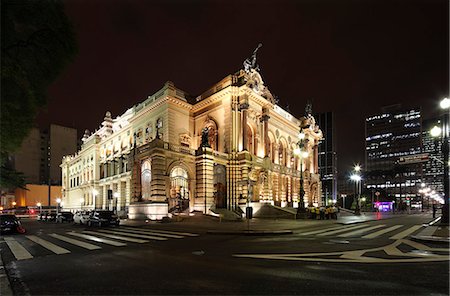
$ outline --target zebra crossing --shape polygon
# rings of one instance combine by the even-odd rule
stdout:
[[[115,247],[125,247],[131,244],[142,244],[149,243],[153,241],[166,241],[170,239],[182,239],[188,237],[195,237],[200,235],[194,233],[134,228],[124,227],[110,229],[87,229],[80,232],[72,231],[68,231],[62,234],[52,233],[45,234],[38,236],[34,235],[16,236],[4,236],[3,240],[13,256],[17,260],[24,260],[38,257],[37,250],[45,249],[52,254],[60,255],[72,253],[68,245],[78,247],[90,251],[102,249],[105,245]],[[29,248],[30,243],[34,246]],[[61,242],[63,246],[59,245]]]
[[[388,239],[395,240],[403,239],[416,232],[420,230],[424,225],[400,225],[388,226],[384,224],[374,225],[363,223],[365,224],[349,225],[343,225],[322,229],[310,231],[299,233],[300,236],[330,237],[349,238],[353,238],[372,239],[381,237],[387,235],[389,236]]]

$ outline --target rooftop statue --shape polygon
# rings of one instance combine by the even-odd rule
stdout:
[[[251,57],[246,59],[243,64],[244,68],[244,76],[246,83],[246,85],[250,88],[256,93],[260,95],[265,98],[273,104],[275,104],[275,100],[273,96],[269,90],[265,85],[260,73],[259,74],[260,69],[257,63],[256,59],[257,51],[263,46],[260,42],[253,52]]]
[[[246,59],[243,64],[245,72],[249,74],[252,69],[259,72],[260,70],[259,66],[256,62],[256,56],[257,52],[262,45],[262,43],[259,43],[255,50],[254,50],[252,55],[251,57]]]

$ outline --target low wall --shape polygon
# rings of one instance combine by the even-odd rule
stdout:
[[[128,219],[141,219],[160,220],[164,217],[168,217],[168,204],[166,203],[139,202],[131,203],[128,208]]]

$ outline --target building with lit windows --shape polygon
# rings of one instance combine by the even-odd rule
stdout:
[[[298,207],[300,184],[300,170],[303,171],[304,204],[321,204],[321,185],[318,167],[318,143],[323,135],[309,109],[299,120],[277,105],[271,93],[262,80],[256,61],[256,49],[251,58],[247,59],[242,70],[225,78],[197,97],[192,97],[168,81],[163,88],[117,117],[107,112],[100,129],[93,132],[86,131],[81,149],[75,155],[65,156],[61,165],[63,180],[63,201],[66,209],[112,209],[131,218],[143,217],[159,219],[172,213],[199,211],[205,213],[216,213],[221,210],[241,216],[240,209],[247,204],[269,204],[284,207]],[[301,152],[298,151],[300,125],[302,129]]]
[[[423,130],[422,134],[423,148],[423,152],[428,155],[428,160],[423,165],[423,182],[431,189],[442,195],[444,191],[443,186],[444,167],[442,157],[442,139],[439,137],[431,137],[430,130],[435,126],[442,126],[440,119],[436,118],[429,119],[423,120]]]
[[[46,129],[31,128],[29,135],[24,139],[20,148],[13,156],[12,159],[14,169],[24,174],[25,179],[28,184],[49,184],[49,180],[52,185],[61,185],[61,170],[59,166],[64,155],[75,153],[77,150],[77,130],[73,128],[52,124]]]
[[[328,200],[337,200],[337,163],[336,140],[335,135],[334,112],[326,112],[324,113],[319,113],[315,115],[318,124],[323,132],[323,138],[320,142],[318,148],[319,168],[319,172],[322,182],[322,198],[325,203],[329,204]]]
[[[371,190],[381,192],[383,199],[402,201],[418,200],[419,197],[418,192],[422,177],[422,160],[414,161],[409,161],[413,156],[421,154],[422,136],[422,130],[421,123],[422,121],[420,109],[414,108],[405,109],[399,105],[394,105],[383,108],[381,113],[366,118],[366,145],[365,170],[364,174],[366,187]]]

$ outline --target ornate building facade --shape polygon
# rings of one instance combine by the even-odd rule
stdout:
[[[226,77],[198,97],[191,98],[171,82],[167,82],[162,89],[114,119],[108,111],[100,129],[92,133],[86,130],[81,150],[74,155],[64,157],[61,165],[63,178],[63,206],[68,209],[111,209],[133,218],[144,216],[151,219],[159,219],[173,212],[188,211],[214,212],[217,208],[235,211],[249,203],[269,203],[282,207],[297,207],[300,199],[300,168],[303,172],[304,204],[321,204],[321,184],[318,172],[318,142],[323,136],[308,108],[302,118],[298,119],[277,105],[271,93],[262,80],[256,60],[258,47],[245,62],[242,70]],[[303,152],[297,156],[294,152],[299,146],[299,129],[303,132],[302,145]]]

